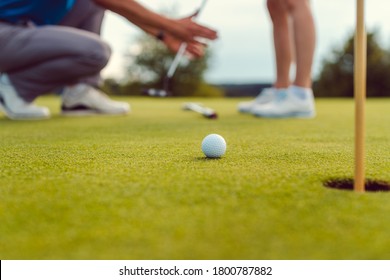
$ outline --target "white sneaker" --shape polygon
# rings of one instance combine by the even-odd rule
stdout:
[[[237,107],[238,111],[242,113],[252,113],[252,110],[255,106],[262,105],[266,104],[272,101],[275,95],[278,90],[277,89],[272,87],[273,88],[267,88],[262,90],[260,93],[254,100],[245,102],[240,102]]]
[[[50,113],[49,109],[45,107],[41,107],[37,106],[30,102],[27,102],[19,96],[16,90],[10,81],[6,74],[2,74],[0,78],[0,110],[4,112],[7,117],[14,120],[31,120],[46,119],[50,117]]]
[[[278,91],[275,97],[272,102],[266,104],[261,106],[255,106],[252,110],[252,112],[255,116],[269,118],[313,118],[316,114],[315,109],[314,96],[312,90],[308,88],[304,88],[295,86],[291,86],[288,90]]]
[[[86,115],[104,114],[117,115],[126,114],[130,111],[130,107],[128,103],[124,102],[120,102],[111,100],[107,95],[91,86],[86,84],[78,84],[74,86],[66,87],[62,94],[62,105],[61,109],[63,115],[75,115],[79,116]]]

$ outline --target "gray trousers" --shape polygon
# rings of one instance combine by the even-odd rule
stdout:
[[[38,27],[30,24],[23,26],[0,22],[0,72],[7,73],[12,83],[22,98],[30,102],[42,94],[55,91],[67,85],[83,82],[97,87],[101,82],[100,72],[106,65],[111,54],[110,47],[99,38],[101,26],[104,15],[104,9],[98,6],[91,0],[77,0],[75,5],[59,25]]]

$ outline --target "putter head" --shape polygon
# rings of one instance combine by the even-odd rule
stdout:
[[[218,117],[217,113],[212,109],[211,108],[203,107],[203,111],[202,115],[207,118],[210,119],[217,119]]]
[[[209,114],[204,114],[205,117],[209,119],[217,119],[218,117],[217,113],[213,111],[214,112],[207,113]]]
[[[171,83],[171,78],[169,77],[165,77],[164,80],[163,85],[163,89],[153,89],[155,88],[143,89],[142,91],[143,95],[154,97],[158,97],[162,98],[170,96],[173,96],[171,89],[170,91]]]
[[[165,90],[160,89],[156,89],[150,88],[152,89],[143,89],[142,92],[145,95],[153,97],[167,97],[169,95],[167,91]]]

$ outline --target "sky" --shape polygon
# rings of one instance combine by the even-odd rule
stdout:
[[[274,57],[272,35],[272,26],[267,12],[265,0],[209,0],[198,21],[217,30],[219,34],[218,40],[210,44],[214,54],[211,62],[211,66],[205,76],[207,81],[211,83],[247,83],[272,82],[275,76]],[[346,40],[354,31],[356,12],[356,0],[312,0],[311,2],[316,24],[317,38],[317,47],[314,59],[313,72],[314,78],[320,71],[323,59],[329,56],[334,48],[342,46]],[[136,27],[123,18],[108,11],[103,24],[102,37],[109,42],[113,50],[113,55],[109,64],[103,72],[103,76],[119,79],[126,78],[124,54],[135,44],[135,38],[141,31]],[[383,47],[390,48],[390,1],[384,0],[366,0],[366,23],[368,30],[378,29],[380,41]],[[202,0],[137,0],[156,12],[173,7],[177,10],[179,16],[184,16],[192,13],[200,4]]]

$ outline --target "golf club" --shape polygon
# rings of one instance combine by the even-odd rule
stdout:
[[[163,89],[147,89],[143,90],[143,94],[154,97],[165,97],[171,95],[170,93],[170,89],[169,88],[171,79],[175,73],[179,64],[181,60],[184,55],[187,48],[187,43],[183,42],[180,46],[178,51],[175,56],[169,68],[166,76],[164,79],[163,85]],[[207,0],[203,0],[200,6],[196,11],[192,17],[192,19],[196,19],[201,12],[204,8],[207,2]]]
[[[187,102],[189,103],[184,103],[182,108],[185,110],[196,112],[200,114],[206,118],[211,119],[217,119],[218,117],[217,113],[213,109],[205,107],[201,104],[199,103]]]

